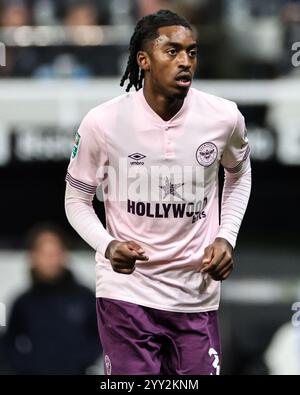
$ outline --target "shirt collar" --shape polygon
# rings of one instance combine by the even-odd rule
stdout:
[[[182,122],[186,115],[188,111],[190,101],[193,93],[192,88],[189,91],[180,110],[169,120],[167,121],[163,120],[151,107],[148,103],[144,95],[143,88],[136,93],[136,96],[139,101],[142,105],[147,114],[151,117],[156,124],[163,125],[163,126],[170,125],[175,126],[179,123]]]

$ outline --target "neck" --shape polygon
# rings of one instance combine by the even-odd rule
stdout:
[[[175,97],[171,98],[172,97],[167,97],[161,93],[156,92],[145,84],[143,90],[144,96],[148,104],[164,121],[168,121],[176,115],[181,108],[184,102],[184,99],[180,99]]]

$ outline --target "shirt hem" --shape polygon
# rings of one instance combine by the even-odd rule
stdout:
[[[129,298],[128,297],[107,295],[100,293],[96,292],[96,298],[105,298],[122,301],[139,305],[146,307],[153,308],[159,310],[174,312],[185,313],[199,313],[203,312],[214,311],[219,309],[219,304],[212,306],[200,308],[185,309],[175,308],[176,307],[163,306],[149,303],[138,300],[133,300]]]

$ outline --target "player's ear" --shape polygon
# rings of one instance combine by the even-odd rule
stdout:
[[[137,62],[140,68],[145,71],[149,71],[150,69],[150,59],[147,53],[148,52],[143,51],[139,51],[137,54]]]

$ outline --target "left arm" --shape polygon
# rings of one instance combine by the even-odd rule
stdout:
[[[210,274],[213,279],[217,281],[226,280],[233,270],[233,252],[238,234],[247,206],[251,189],[251,167],[249,155],[250,153],[244,119],[238,110],[236,123],[231,136],[224,152],[221,162],[224,167],[225,175],[221,209],[221,223],[215,241],[205,249],[201,272]]]

